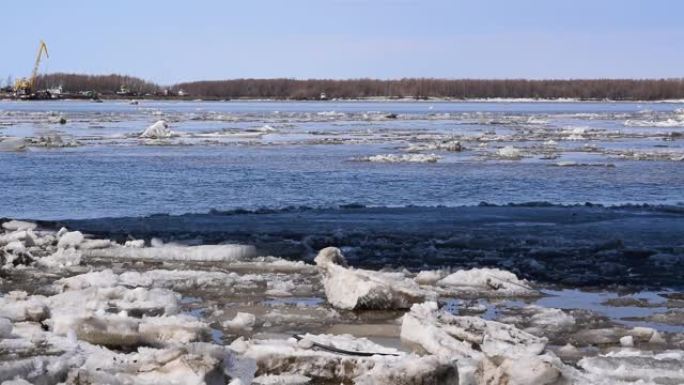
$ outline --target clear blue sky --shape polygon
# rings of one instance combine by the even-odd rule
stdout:
[[[49,72],[118,73],[135,75],[164,84],[187,80],[236,78],[241,77],[346,78],[368,77],[521,78],[684,77],[684,0],[471,0],[256,0],[244,1],[196,0],[192,1],[120,0],[101,1],[71,0],[10,0],[1,2],[2,28],[0,35],[0,80],[8,75],[25,76],[30,71],[39,39],[46,39],[51,54],[47,67]]]

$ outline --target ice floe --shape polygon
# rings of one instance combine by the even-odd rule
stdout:
[[[437,155],[433,154],[380,154],[367,157],[361,159],[369,162],[382,163],[436,163],[441,157]]]
[[[257,364],[257,376],[278,376],[284,379],[296,375],[304,376],[314,381],[339,381],[345,383],[366,384],[419,384],[423,383],[446,384],[452,383],[457,377],[457,372],[452,362],[442,360],[438,357],[422,357],[382,346],[363,338],[358,338],[348,335],[315,335],[307,334],[295,339],[281,340],[277,339],[263,340],[251,340],[237,339],[229,347],[237,352],[255,360]]]
[[[121,247],[101,249],[95,249],[84,251],[84,256],[95,258],[110,258],[121,259],[169,261],[211,261],[216,262],[221,261],[226,262],[243,260],[256,256],[256,251],[253,246],[245,245],[201,245],[199,246],[172,246],[150,247]]]
[[[493,321],[487,321],[477,317],[456,316],[439,310],[435,301],[414,305],[409,313],[404,316],[401,331],[402,340],[416,345],[434,355],[448,358],[455,361],[459,372],[460,384],[552,384],[562,376],[560,360],[550,353],[545,353],[546,339],[534,336],[509,325]]]
[[[591,382],[598,384],[613,384],[617,383],[624,384],[673,384],[684,383],[684,351],[668,351],[659,353],[631,350],[622,350],[603,355],[582,358],[578,363],[579,367],[586,371]]]
[[[498,149],[496,153],[497,156],[504,159],[514,160],[518,160],[523,158],[523,152],[519,149],[512,146],[505,146],[505,147]]]
[[[144,130],[140,135],[141,138],[158,139],[170,138],[177,134],[170,129],[167,122],[163,120],[159,120]]]
[[[461,294],[469,293],[487,296],[530,296],[539,295],[538,291],[532,288],[528,281],[520,279],[514,274],[510,272],[493,268],[477,268],[468,270],[459,270],[437,281],[436,284],[445,289]]]
[[[8,231],[34,230],[37,226],[35,223],[31,222],[15,220],[11,220],[6,222],[2,223],[2,228]]]
[[[321,268],[326,296],[329,302],[336,308],[349,310],[370,309],[407,309],[414,303],[421,302],[434,297],[433,293],[422,289],[416,282],[399,274],[385,273],[360,269],[348,268],[340,264],[344,262],[344,258],[339,250],[335,248],[327,248],[321,250],[316,258],[317,265]]]

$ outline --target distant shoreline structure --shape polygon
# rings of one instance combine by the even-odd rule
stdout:
[[[684,78],[668,79],[569,79],[553,80],[501,79],[455,79],[409,78],[393,80],[365,79],[334,80],[330,79],[311,79],[305,80],[281,78],[269,79],[238,79],[185,82],[167,86],[160,85],[135,77],[123,75],[94,75],[54,73],[39,76],[36,82],[38,90],[50,90],[53,97],[85,99],[89,98],[120,99],[142,98],[146,99],[215,100],[380,100],[399,101],[403,100],[492,101],[662,101],[684,100]],[[4,89],[6,97],[10,96],[11,89]]]

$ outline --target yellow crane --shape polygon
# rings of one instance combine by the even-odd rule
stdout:
[[[31,94],[34,90],[35,82],[38,72],[43,52],[48,59],[49,57],[47,46],[43,40],[41,40],[32,73],[30,78],[24,78],[18,79],[15,83],[15,92],[27,95]]]

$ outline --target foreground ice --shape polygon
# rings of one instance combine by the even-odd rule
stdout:
[[[418,345],[429,353],[455,361],[458,366],[461,384],[477,384],[484,383],[503,384],[503,378],[511,378],[511,384],[549,384],[554,382],[562,375],[556,366],[560,361],[555,357],[544,353],[546,340],[524,332],[512,326],[492,321],[488,321],[475,317],[458,317],[439,310],[435,302],[427,303],[414,305],[409,313],[404,316],[401,333],[402,340]]]
[[[684,381],[684,352],[678,350],[647,351],[636,348],[675,346],[677,335],[665,335],[651,328],[617,328],[605,326],[602,319],[589,318],[583,313],[523,304],[516,311],[502,310],[498,321],[460,315],[478,306],[467,305],[453,313],[440,309],[436,299],[471,298],[500,300],[540,295],[532,283],[500,269],[439,270],[386,272],[352,268],[340,250],[333,247],[322,249],[315,258],[316,266],[269,257],[256,257],[255,249],[236,245],[184,246],[151,241],[152,248],[140,241],[127,241],[128,246],[67,229],[52,231],[24,221],[4,221],[0,235],[0,289],[0,384],[82,385],[87,384],[148,385],[175,384],[296,384],[315,383],[435,385],[610,384],[675,384]],[[366,333],[374,329],[401,339],[412,352],[402,350],[347,333]],[[329,305],[311,298],[293,299],[293,295],[320,296],[324,292]],[[378,324],[358,324],[391,313],[391,317]],[[547,346],[549,340],[566,343],[562,347]],[[28,276],[35,278],[35,283],[17,284]],[[674,312],[662,314],[669,320],[679,320]],[[563,357],[572,357],[571,364],[560,360],[551,350]],[[609,346],[612,350],[598,350],[592,346]]]
[[[230,348],[257,361],[257,376],[270,375],[287,376],[302,375],[313,380],[321,382],[335,381],[344,383],[388,385],[393,384],[435,384],[444,385],[457,383],[457,370],[453,364],[442,360],[438,357],[422,357],[412,354],[408,354],[376,344],[364,338],[358,338],[348,335],[314,335],[306,334],[298,341],[294,338],[287,340],[249,340],[238,339],[231,344]],[[348,353],[341,354],[326,348],[343,350]]]
[[[684,383],[684,351],[668,351],[656,354],[649,352],[630,350],[622,350],[604,355],[584,358],[577,364],[587,372],[589,377],[600,383],[635,383],[668,384],[679,384]]]
[[[256,250],[253,246],[243,245],[202,245],[200,246],[172,246],[150,247],[123,247],[100,249],[96,249],[84,251],[84,255],[88,257],[143,260],[174,261],[207,261],[216,262],[221,261],[226,262],[237,261],[251,258],[256,256]]]
[[[418,284],[400,274],[384,273],[344,267],[346,263],[340,249],[330,247],[321,250],[317,256],[315,261],[322,271],[324,285],[327,299],[334,307],[347,310],[374,309],[408,309],[413,303],[422,302],[434,295],[420,288]]]
[[[460,270],[455,272],[443,278],[436,282],[437,285],[450,291],[455,293],[462,294],[470,293],[482,296],[530,296],[539,295],[539,292],[532,288],[528,282],[520,279],[513,273],[499,269],[489,268],[478,268],[480,269]]]
[[[330,247],[321,250],[314,260],[321,271],[327,299],[336,308],[348,310],[376,309],[409,309],[413,304],[436,299],[441,296],[522,297],[539,295],[539,292],[532,288],[527,281],[519,279],[512,273],[498,269],[483,268],[479,269],[460,270],[448,275],[440,271],[422,271],[412,278],[403,272],[383,272],[345,267],[347,263],[340,249]]]

